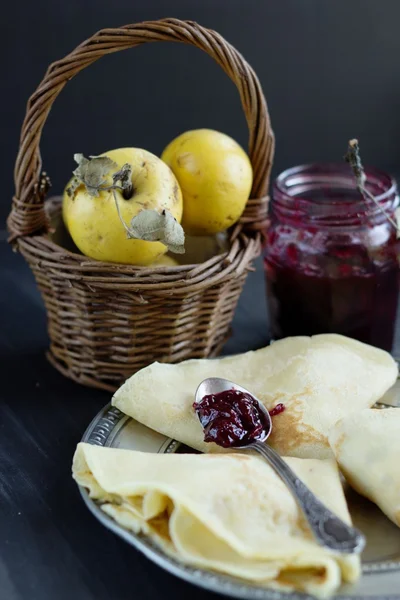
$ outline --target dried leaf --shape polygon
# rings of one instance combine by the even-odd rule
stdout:
[[[123,190],[127,189],[132,186],[132,180],[131,182],[132,174],[132,167],[129,163],[125,163],[120,170],[113,174],[112,178],[113,180],[113,184],[116,185],[119,181]]]
[[[66,192],[70,198],[71,197],[72,197],[77,189],[81,183],[76,177],[73,177],[68,188],[67,187]]]
[[[185,236],[184,231],[182,227],[178,222],[172,215],[169,211],[163,211],[165,214],[165,225],[164,238],[163,243],[165,243],[170,251],[174,253],[181,254],[185,253],[184,243],[185,241]]]
[[[79,153],[75,154],[74,155],[74,159],[76,163],[77,161],[78,166],[73,172],[73,174],[76,179],[80,183],[82,183],[84,178],[85,168],[88,163],[89,163],[89,159],[86,159],[83,154]]]
[[[185,238],[183,229],[169,211],[165,210],[160,213],[155,210],[143,210],[132,219],[129,231],[129,237],[150,241],[159,241],[165,244],[171,252],[182,254],[185,252],[184,245]]]
[[[117,168],[117,164],[107,156],[94,156],[89,159],[85,158],[83,154],[75,154],[73,159],[78,163],[78,167],[73,172],[75,178],[86,186],[88,193],[92,196],[99,196],[99,190],[103,185],[107,183],[106,178],[112,168]]]

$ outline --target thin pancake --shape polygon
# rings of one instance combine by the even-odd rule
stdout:
[[[350,485],[357,491],[375,503],[400,528],[400,408],[395,408],[379,410],[363,410],[359,414],[346,417],[339,421],[332,430],[329,439],[334,453],[342,471]]]
[[[102,503],[102,509],[122,526],[135,532],[143,532],[149,536],[170,555],[187,564],[233,575],[257,584],[289,590],[298,590],[324,597],[334,592],[342,581],[355,581],[360,575],[360,562],[357,556],[338,556],[316,544],[292,495],[269,465],[260,458],[243,454],[207,455],[162,455],[99,447],[80,443],[74,456],[73,475],[77,482],[89,489],[91,497]],[[329,508],[346,521],[350,520],[336,465],[333,460],[320,461],[290,458],[286,461]]]
[[[125,413],[151,428],[203,452],[220,451],[216,445],[204,443],[202,429],[192,407],[195,392],[199,383],[207,377],[218,376],[234,381],[253,392],[269,410],[279,403],[284,403],[285,411],[273,418],[273,432],[269,442],[281,455],[309,458],[327,458],[332,456],[327,436],[330,428],[343,416],[371,406],[393,385],[397,376],[397,366],[392,357],[384,351],[338,335],[321,335],[312,337],[295,337],[282,340],[262,349],[244,354],[213,360],[191,360],[175,365],[154,363],[135,374],[117,391],[113,399],[113,404]]]

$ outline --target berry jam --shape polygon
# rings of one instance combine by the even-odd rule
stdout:
[[[233,389],[214,394],[204,396],[201,401],[193,405],[204,430],[204,441],[213,442],[224,448],[244,446],[256,440],[264,439],[269,431],[269,423],[260,409],[256,400],[249,394],[244,393],[238,390]]]
[[[272,417],[277,415],[281,413],[285,410],[285,405],[282,403],[278,403],[274,408],[269,411],[270,416]]]
[[[354,186],[354,178],[347,165],[312,165],[291,169],[282,174],[275,183],[270,226],[264,252],[264,261],[272,337],[279,338],[296,335],[312,335],[322,333],[338,333],[390,351],[393,343],[399,288],[399,242],[394,228],[376,205],[364,199]],[[367,188],[373,193],[381,207],[394,219],[399,202],[396,184],[388,175],[375,170],[367,169]]]

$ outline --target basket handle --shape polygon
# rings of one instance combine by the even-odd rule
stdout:
[[[243,228],[257,230],[266,216],[267,202],[266,196],[274,150],[274,140],[265,99],[257,76],[238,51],[216,32],[205,28],[192,21],[183,21],[176,19],[164,19],[129,25],[115,29],[103,29],[84,42],[64,58],[50,65],[43,80],[29,100],[20,138],[20,145],[14,171],[15,191],[8,226],[12,238],[47,231],[47,221],[44,209],[44,202],[48,187],[43,171],[39,145],[44,124],[55,100],[68,81],[78,73],[104,55],[150,42],[170,41],[191,44],[206,52],[217,62],[238,88],[249,131],[249,155],[253,166],[254,178],[250,202],[247,206],[241,221]]]

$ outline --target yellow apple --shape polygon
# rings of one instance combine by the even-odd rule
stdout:
[[[183,212],[182,225],[186,233],[192,235],[208,235],[223,231],[238,221],[243,212],[251,190],[253,177],[251,164],[247,155],[237,142],[225,134],[210,129],[201,129],[185,132],[172,141],[162,153],[162,158],[173,171],[180,185],[183,196]]]
[[[179,262],[174,258],[169,255],[164,255],[155,260],[156,261],[151,264],[151,267],[162,266],[167,266],[174,267],[179,265]]]
[[[147,266],[167,252],[167,248],[163,243],[136,239],[128,239],[127,234],[118,214],[113,191],[101,191],[98,197],[91,196],[83,184],[79,185],[71,196],[67,193],[68,183],[63,198],[63,218],[72,239],[83,254],[100,261]],[[124,148],[107,152],[102,155],[110,158],[117,166],[115,170],[119,170],[124,164],[129,163],[132,169],[133,196],[126,200],[120,190],[115,190],[121,216],[127,225],[142,209],[154,209],[160,212],[166,208],[180,223],[182,216],[183,205],[181,191],[178,183],[170,168],[160,159],[146,150],[135,148]],[[112,184],[111,172],[106,178],[104,186]]]

